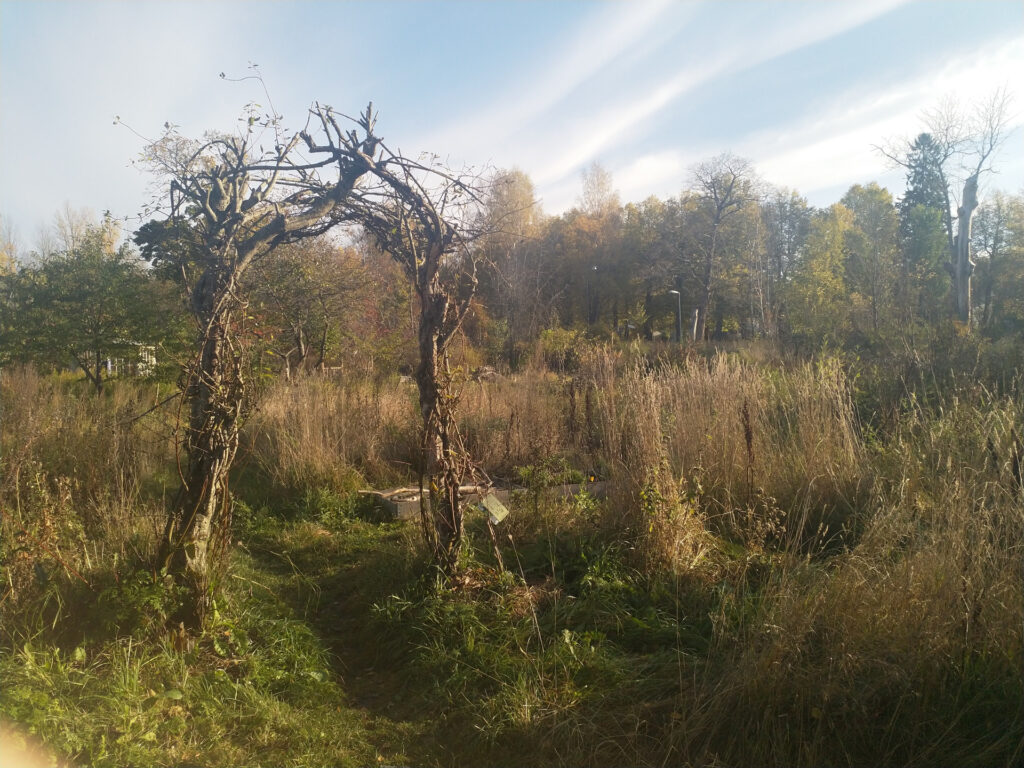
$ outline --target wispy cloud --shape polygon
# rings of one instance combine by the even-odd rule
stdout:
[[[997,44],[988,43],[981,49],[950,60],[942,68],[879,88],[877,81],[838,93],[810,114],[797,114],[790,124],[759,131],[732,142],[730,146],[714,145],[656,148],[613,170],[617,186],[625,200],[639,200],[651,194],[673,195],[685,185],[688,169],[699,160],[728,149],[752,159],[763,178],[772,183],[793,188],[814,198],[814,193],[856,183],[885,179],[893,174],[884,157],[874,147],[890,139],[908,136],[921,129],[921,114],[945,95],[985,94],[987,90],[1005,86],[1018,110],[1011,122],[1013,127],[1024,123],[1024,88],[1011,78],[1014,72],[1024,71],[1024,37],[1016,37]],[[548,210],[560,210],[573,204],[573,189],[578,187],[578,180],[564,175],[545,177],[542,189]],[[1014,175],[1013,162],[1020,164],[1021,151],[1008,142],[1007,151],[1015,154],[1002,181],[1013,186],[1024,180]],[[622,124],[616,124],[580,145],[592,152],[600,140]]]
[[[638,158],[623,168],[617,169],[615,176],[616,184],[622,196],[629,201],[647,196],[672,185],[678,186],[683,179],[687,168],[698,160],[700,156],[692,152],[685,153],[677,148],[664,151],[646,154]]]
[[[884,174],[887,169],[886,160],[873,147],[895,138],[909,136],[922,129],[921,114],[946,95],[975,94],[982,97],[996,88],[1006,87],[1017,112],[1011,119],[1011,127],[1020,126],[1024,117],[1020,112],[1024,91],[1012,74],[1024,70],[1024,37],[1016,37],[997,46],[987,45],[983,49],[951,60],[940,70],[897,83],[883,90],[842,94],[812,122],[803,121],[789,128],[751,136],[738,147],[739,151],[753,158],[761,174],[770,181],[799,189],[805,194],[847,183],[865,182]]]
[[[534,170],[535,180],[542,186],[556,183],[574,173],[625,137],[634,133],[646,122],[694,88],[844,33],[890,11],[905,0],[877,0],[863,3],[824,3],[808,7],[800,5],[800,18],[795,20],[788,14],[776,21],[773,28],[753,30],[737,35],[713,54],[685,67],[652,86],[639,96],[626,95],[611,103],[605,103],[592,114],[577,118],[573,131],[555,143],[547,136],[532,147],[522,147],[521,154],[533,160],[525,165]]]
[[[1012,0],[982,4],[948,0],[938,12],[929,2],[913,3],[882,23],[864,26],[900,5],[903,0],[771,2],[709,0],[515,5],[442,3],[395,6],[391,4],[260,4],[260,13],[240,14],[234,2],[126,4],[96,0],[68,4],[0,2],[4,16],[0,31],[0,167],[0,210],[26,233],[64,201],[133,214],[147,198],[145,176],[127,165],[142,142],[111,120],[116,113],[144,134],[158,132],[166,119],[180,124],[188,135],[234,126],[239,104],[264,97],[258,83],[224,83],[215,73],[244,74],[250,56],[261,62],[277,107],[295,127],[311,98],[327,98],[348,109],[370,98],[392,111],[382,113],[387,136],[409,150],[434,149],[452,154],[452,162],[515,164],[533,177],[550,213],[572,206],[579,192],[579,170],[596,158],[612,170],[624,200],[678,193],[692,162],[728,149],[752,158],[769,180],[810,191],[840,182],[840,171],[870,180],[882,162],[869,145],[915,130],[918,112],[943,93],[971,94],[1024,70],[1023,42],[1000,47],[997,40],[1024,31]],[[978,45],[978,61],[959,61],[932,77],[889,85],[883,77],[931,56],[922,41],[949,39],[938,33],[955,28],[963,20],[961,46]],[[353,28],[390,29],[385,49],[378,38],[338,58],[335,23],[323,23],[292,40],[279,35],[298,15],[342,20]],[[446,30],[446,18],[454,23],[453,43],[441,52],[424,22]],[[911,46],[897,67],[893,47],[898,28]],[[239,30],[226,45],[210,43],[226,25]],[[460,36],[469,36],[474,54],[461,56]],[[764,88],[781,89],[784,99],[770,99]],[[462,114],[453,114],[453,102],[466,106]],[[862,91],[845,90],[860,78]]]
[[[511,91],[499,94],[472,115],[460,117],[423,141],[423,146],[461,146],[463,152],[484,151],[507,139],[524,126],[555,107],[579,86],[631,51],[643,40],[650,38],[668,11],[677,5],[671,0],[651,0],[647,2],[615,3],[582,25],[571,40],[554,55],[541,59],[530,76],[520,78]],[[686,12],[688,17],[699,5],[692,2]]]

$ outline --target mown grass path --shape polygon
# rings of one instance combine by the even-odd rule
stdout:
[[[380,636],[371,619],[375,600],[386,595],[387,586],[401,580],[414,564],[403,560],[402,553],[412,556],[408,526],[378,526],[355,521],[342,536],[315,523],[282,524],[255,536],[247,549],[249,563],[265,582],[273,583],[276,596],[308,624],[328,652],[332,671],[351,708],[360,713],[367,740],[376,747],[377,757],[388,763],[433,764],[445,751],[435,737],[436,714],[422,704],[402,663],[411,649],[404,649],[391,638]]]

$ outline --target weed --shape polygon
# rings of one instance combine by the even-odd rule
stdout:
[[[734,355],[651,362],[634,350],[581,348],[563,362],[572,380],[529,367],[515,379],[466,385],[465,432],[489,473],[525,484],[498,533],[508,571],[494,567],[486,527],[471,523],[461,583],[438,581],[415,527],[372,520],[356,492],[365,484],[407,479],[414,470],[416,423],[413,396],[397,382],[305,380],[275,387],[246,435],[251,461],[235,482],[234,554],[209,632],[193,639],[174,626],[172,588],[148,567],[163,515],[162,487],[174,478],[173,438],[159,410],[115,433],[131,406],[156,401],[156,391],[118,381],[105,398],[81,397],[70,383],[22,371],[4,372],[1,554],[0,715],[65,759],[82,764],[361,765],[376,763],[521,765],[608,764],[1018,764],[1022,753],[1021,705],[1020,460],[1020,391],[995,394],[971,382],[934,391],[863,427],[853,403],[883,401],[890,393],[854,391],[838,363],[755,365]],[[609,498],[598,500],[584,490],[568,500],[550,490],[596,467],[609,482]]]

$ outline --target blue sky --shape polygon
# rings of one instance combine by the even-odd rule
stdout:
[[[900,194],[903,174],[888,168],[872,145],[920,131],[920,113],[948,95],[969,101],[1004,86],[1013,94],[1014,132],[996,162],[1001,172],[986,184],[1016,193],[1024,186],[1024,4],[1020,0],[803,2],[710,0],[706,2],[300,2],[121,2],[0,0],[0,214],[27,248],[62,205],[136,217],[152,193],[149,178],[131,164],[143,141],[113,120],[116,114],[141,134],[156,137],[167,120],[189,135],[233,126],[244,104],[265,99],[258,84],[225,82],[217,75],[244,76],[256,61],[286,125],[300,126],[313,99],[354,114],[371,99],[380,112],[378,129],[391,146],[410,153],[433,150],[453,163],[521,168],[534,179],[546,211],[559,214],[578,200],[582,169],[596,160],[609,170],[624,202],[679,193],[693,164],[727,150],[749,158],[767,182],[796,189],[819,206],[836,201],[851,184],[876,180]]]

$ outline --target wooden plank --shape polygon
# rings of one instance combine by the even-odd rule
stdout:
[[[375,497],[378,503],[394,520],[411,520],[418,519],[420,512],[420,493],[418,487],[401,487],[383,491],[367,489],[358,492]],[[544,489],[541,493],[551,493],[563,499],[568,499],[576,495],[582,490],[600,500],[607,496],[607,482],[601,481],[592,483],[574,484],[555,486]],[[485,498],[493,497],[505,511],[505,515],[497,516],[498,522],[508,514],[507,505],[513,492],[528,490],[523,488],[491,488]],[[469,503],[484,503],[479,485],[460,486],[460,495]]]

